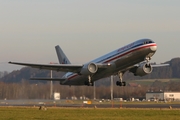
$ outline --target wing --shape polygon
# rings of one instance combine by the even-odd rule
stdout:
[[[11,64],[21,65],[28,66],[34,68],[42,69],[51,70],[57,71],[68,72],[73,72],[77,73],[80,72],[80,71],[83,66],[83,65],[68,64],[38,64],[26,63],[12,62],[8,62]]]
[[[142,65],[140,64],[144,64],[143,63],[146,64],[146,62],[142,62],[142,63],[133,65],[133,66],[128,67],[120,71],[124,73],[127,71],[131,71],[130,72],[134,71],[134,69],[136,69]],[[152,68],[163,67],[169,66],[169,64],[151,64],[151,66]]]
[[[30,78],[30,80],[40,80],[53,81],[61,81],[62,82],[66,80],[67,79],[55,78]]]
[[[151,64],[150,62],[150,64],[153,68],[158,67],[163,67],[168,66],[170,65],[166,63],[158,64]],[[138,64],[136,64],[133,66],[131,66],[131,68],[136,67],[138,67],[143,64],[147,64],[147,62],[142,62]]]

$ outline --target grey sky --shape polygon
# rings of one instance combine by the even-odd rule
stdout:
[[[0,0],[0,57],[0,71],[17,69],[17,66],[5,64],[5,62],[12,61],[16,61],[38,63],[43,63],[56,62],[58,61],[56,56],[54,46],[56,45],[60,45],[69,58],[72,63],[83,63],[93,59],[127,44],[141,38],[149,38],[155,41],[158,45],[158,50],[151,62],[156,62],[158,63],[167,61],[175,57],[179,57],[180,20],[180,0],[174,0],[132,0],[92,0],[88,1],[82,0],[38,0]]]

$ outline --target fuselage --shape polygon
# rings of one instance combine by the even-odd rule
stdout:
[[[111,64],[112,66],[107,69],[101,70],[100,70],[92,76],[92,81],[95,81],[105,77],[107,77],[113,74],[117,74],[120,71],[124,71],[134,65],[144,61],[146,57],[147,58],[151,58],[153,56],[157,49],[157,46],[155,42],[149,39],[140,39],[142,40],[138,40],[123,47],[117,49],[111,52],[100,57],[85,64],[85,65],[91,63]],[[62,77],[66,79],[66,80],[60,84],[69,85],[84,85],[84,81],[88,81],[88,76],[84,75],[80,75],[76,73],[68,72]]]

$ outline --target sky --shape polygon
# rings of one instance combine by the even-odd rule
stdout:
[[[150,62],[162,63],[171,60],[172,58],[179,57],[180,19],[180,1],[178,0],[127,0],[91,0],[87,1],[83,0],[15,0],[0,0],[0,71],[10,71],[19,69],[23,66],[11,65],[8,64],[9,61],[27,62],[34,63],[43,63],[58,62],[55,50],[55,45],[60,45],[63,50],[68,57],[71,63],[82,64],[94,59],[114,50],[119,48],[136,40],[144,38],[149,38],[156,42],[158,46],[158,50]]]

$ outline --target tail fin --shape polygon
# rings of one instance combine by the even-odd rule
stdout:
[[[70,62],[62,50],[58,44],[57,46],[55,46],[56,51],[58,59],[60,64],[72,64]]]

